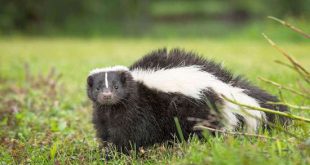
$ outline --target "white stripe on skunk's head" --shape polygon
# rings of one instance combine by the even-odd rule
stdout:
[[[119,65],[116,66],[108,67],[101,68],[97,68],[90,71],[89,75],[93,75],[99,73],[106,72],[121,71],[129,71],[128,67]]]

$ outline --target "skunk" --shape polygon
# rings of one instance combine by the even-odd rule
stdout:
[[[243,108],[230,102],[223,98],[223,96],[237,102],[256,107],[262,107],[282,111],[289,111],[286,106],[280,105],[268,104],[268,102],[278,102],[279,100],[274,96],[255,86],[250,84],[247,80],[240,76],[235,77],[228,70],[224,69],[221,65],[190,52],[179,49],[173,49],[169,52],[165,49],[160,49],[150,53],[129,67],[122,66],[118,66],[95,69],[91,71],[87,79],[87,94],[93,105],[93,122],[97,133],[97,137],[103,141],[113,144],[118,151],[126,152],[134,148],[143,147],[172,140],[178,136],[175,120],[176,117],[179,122],[184,138],[187,139],[192,135],[196,135],[202,137],[201,131],[194,129],[195,125],[203,123],[209,127],[219,129],[232,130],[241,129],[248,132],[257,132],[259,128],[264,128],[268,127],[268,123],[278,121],[284,124],[288,122],[288,119],[259,111]]]

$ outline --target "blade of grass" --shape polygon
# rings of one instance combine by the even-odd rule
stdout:
[[[174,119],[176,126],[178,134],[182,143],[183,142],[185,141],[183,133],[178,119],[177,117],[174,117]]]
[[[50,158],[53,162],[55,159],[55,158],[58,146],[58,141],[56,141],[52,146],[50,150]]]

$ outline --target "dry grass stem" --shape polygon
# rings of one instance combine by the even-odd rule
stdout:
[[[303,110],[310,110],[310,106],[303,106],[295,105],[283,102],[266,102],[269,104],[279,105],[283,105],[287,106],[291,108]]]
[[[265,136],[257,134],[253,134],[249,133],[241,132],[230,131],[217,129],[212,128],[200,125],[196,126],[194,126],[194,130],[208,130],[214,132],[225,134],[236,135],[247,136],[260,138],[267,139],[275,140],[279,140],[279,139],[272,137]]]
[[[296,60],[292,57],[286,52],[281,48],[277,46],[274,42],[263,33],[262,34],[267,41],[276,49],[283,55],[292,63],[294,68],[295,68],[295,72],[296,71],[304,78],[306,82],[310,83],[310,75],[309,71],[305,68]]]
[[[292,114],[284,112],[278,111],[273,110],[265,108],[252,106],[240,103],[234,100],[228,98],[222,95],[221,96],[222,98],[234,104],[238,105],[242,107],[248,108],[248,110],[256,110],[268,113],[270,113],[278,115],[283,116],[296,120],[298,120],[310,123],[310,119],[300,116],[299,116]]]
[[[292,25],[287,22],[277,18],[276,17],[268,16],[267,18],[271,19],[278,22],[294,31],[304,36],[304,37],[309,39],[310,37],[310,35],[306,33],[302,30]]]
[[[306,98],[310,98],[310,96],[307,94],[305,94],[297,90],[283,85],[273,81],[260,77],[257,78],[265,82],[275,86],[281,89],[284,89],[298,95],[302,96]]]
[[[270,126],[277,130],[282,132],[301,141],[304,140],[304,139],[300,137],[295,135],[295,134],[288,131],[284,128],[283,129],[283,125],[281,126],[277,126],[279,125],[275,124],[272,122],[266,120],[262,120],[262,119],[255,116],[249,113],[243,106],[239,106],[240,108],[243,112],[245,114],[261,122],[261,123],[265,123]],[[207,125],[204,125],[204,122],[203,125],[205,126]]]
[[[286,63],[279,60],[275,60],[274,62],[287,67],[292,69],[294,70],[296,69],[292,66]]]

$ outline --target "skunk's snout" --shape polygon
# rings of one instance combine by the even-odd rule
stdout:
[[[113,101],[113,95],[111,91],[102,91],[104,92],[100,92],[98,95],[98,102],[102,104],[111,104]]]
[[[110,100],[112,97],[112,93],[110,92],[102,92],[102,98],[106,100]]]
[[[108,100],[112,99],[112,92],[108,91],[106,91],[99,93],[99,95],[98,96],[100,100]]]

